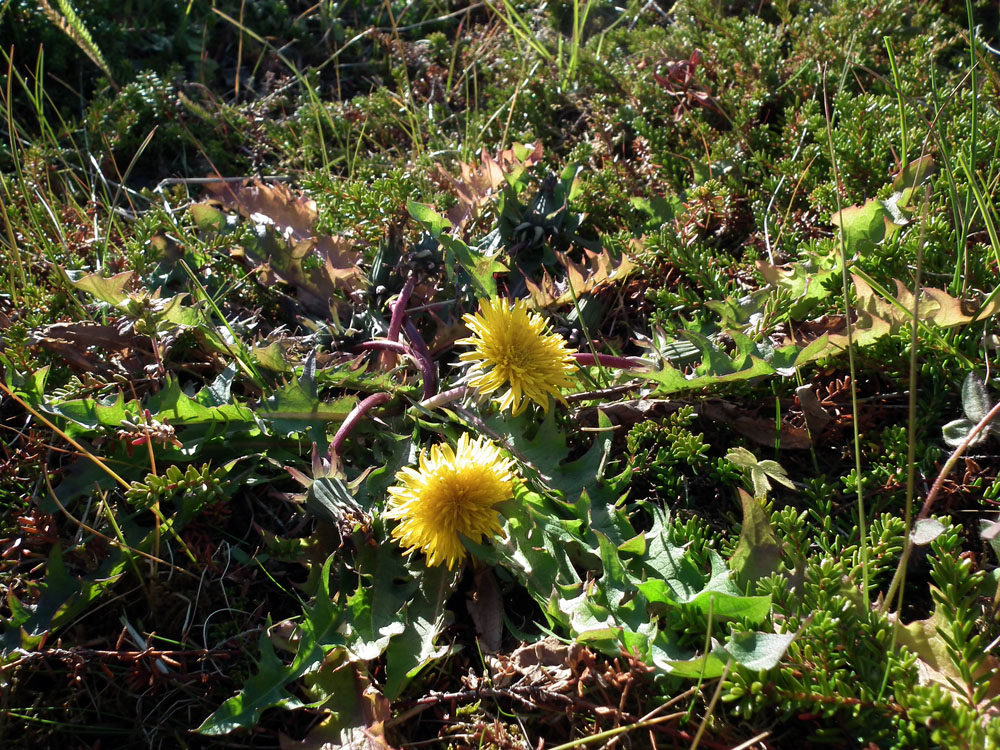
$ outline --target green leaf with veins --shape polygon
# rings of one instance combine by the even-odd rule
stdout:
[[[419,574],[419,585],[415,596],[411,598],[402,614],[405,625],[401,633],[391,639],[385,652],[386,664],[386,682],[383,692],[388,700],[394,700],[400,696],[408,683],[428,664],[450,652],[451,646],[438,643],[439,636],[450,621],[451,613],[444,608],[462,574],[461,569],[450,571],[444,566],[422,569]]]
[[[276,432],[285,436],[303,434],[310,440],[316,443],[320,451],[324,451],[328,445],[327,432],[330,423],[343,421],[354,407],[357,401],[356,397],[350,396],[327,402],[320,400],[315,378],[315,357],[312,353],[307,359],[301,377],[287,384],[257,406],[256,411],[257,416],[269,423]]]
[[[93,571],[83,576],[72,576],[64,565],[61,546],[57,543],[50,548],[45,570],[45,577],[38,587],[38,594],[32,606],[23,605],[9,588],[7,599],[11,612],[11,617],[0,620],[0,642],[4,654],[23,648],[31,649],[46,635],[75,618],[109,587],[115,583],[125,570],[127,559],[118,551],[106,559]]]

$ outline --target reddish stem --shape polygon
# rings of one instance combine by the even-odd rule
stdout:
[[[403,322],[403,329],[410,343],[410,352],[420,367],[423,379],[423,399],[432,398],[437,392],[437,385],[436,372],[430,352],[418,330],[409,318],[405,318]]]
[[[397,341],[391,341],[383,339],[377,339],[361,343],[358,348],[364,350],[388,351],[400,354],[411,354],[410,349],[407,345]]]
[[[355,406],[344,421],[333,438],[331,449],[333,453],[338,454],[347,437],[361,419],[373,408],[389,401],[393,397],[388,393],[383,392],[370,395]]]
[[[406,315],[406,308],[416,282],[415,276],[410,275],[396,300],[393,304],[388,332],[386,338],[391,341],[398,341],[401,328]],[[391,370],[396,364],[396,357],[394,352],[386,352],[381,359],[384,367]]]
[[[411,275],[407,280],[397,299],[393,305],[391,318],[387,338],[393,341],[398,340],[399,334],[402,327],[407,305],[410,297],[415,286],[415,277]]]
[[[403,328],[411,343],[407,345],[400,342],[389,341],[382,339],[365,342],[359,345],[358,349],[367,350],[388,351],[409,356],[416,362],[423,378],[423,400],[432,397],[436,392],[436,376],[434,366],[430,354],[419,333],[410,320],[405,320]]]
[[[942,468],[929,493],[917,517],[918,521],[928,518],[932,506],[945,481],[959,459],[980,432],[988,427],[993,420],[1000,416],[1000,403],[997,403],[970,431],[961,444],[957,446]]]

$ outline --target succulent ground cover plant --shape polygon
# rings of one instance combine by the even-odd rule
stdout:
[[[996,144],[1000,142],[995,8],[983,3],[835,0],[829,3],[599,2],[235,3],[62,1],[0,4],[6,85],[1,89],[0,465],[0,739],[5,747],[432,747],[979,748],[1000,745],[996,355],[1000,286]]]

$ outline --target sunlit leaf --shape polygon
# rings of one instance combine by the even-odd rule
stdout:
[[[755,671],[772,669],[777,666],[795,637],[795,633],[783,634],[752,632],[734,633],[721,651],[733,658],[735,662],[750,670]]]
[[[730,560],[729,565],[742,583],[754,581],[775,571],[781,558],[781,548],[770,525],[766,512],[759,501],[741,489],[739,491],[743,514],[739,543]]]

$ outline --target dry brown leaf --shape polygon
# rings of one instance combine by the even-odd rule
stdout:
[[[467,596],[467,609],[475,625],[481,648],[486,653],[497,653],[501,646],[503,622],[503,602],[496,580],[491,568],[485,567],[477,567],[474,576],[474,588]]]
[[[268,185],[257,182],[243,187],[221,182],[209,186],[209,191],[224,208],[235,211],[258,224],[271,225],[274,229],[273,241],[261,243],[261,255],[238,247],[231,250],[232,257],[243,258],[258,271],[261,284],[271,284],[279,280],[296,288],[299,300],[309,311],[329,317],[331,296],[337,291],[351,291],[364,283],[365,278],[360,267],[361,254],[351,239],[316,233],[315,227],[318,217],[315,201],[305,196],[295,194],[284,184]]]
[[[626,431],[641,422],[665,419],[684,406],[685,402],[678,400],[652,399],[636,399],[625,401],[618,401],[580,409],[576,415],[576,419],[584,426],[594,428],[598,427],[599,414],[603,414],[609,418],[616,429]]]
[[[511,654],[489,659],[493,683],[500,688],[507,687],[513,684],[541,687],[553,692],[565,693],[575,689],[578,679],[576,670],[586,649],[578,644],[566,644],[554,637],[549,636],[539,641],[521,646]]]
[[[806,421],[810,434],[814,441],[818,437],[833,418],[821,404],[811,385],[804,385],[796,388],[795,392]]]
[[[771,447],[775,445],[776,434],[775,423],[772,419],[756,417],[749,411],[729,402],[717,401],[708,401],[698,406],[697,411],[699,415],[728,425],[745,437],[760,445]],[[784,423],[780,425],[779,444],[781,449],[808,449],[811,444],[807,430]]]
[[[539,162],[542,156],[542,146],[540,140],[524,160],[519,159],[514,152],[518,145],[500,152],[495,159],[483,148],[481,152],[479,164],[459,162],[461,177],[456,179],[438,165],[438,176],[442,183],[452,191],[458,201],[446,214],[456,233],[460,233],[465,229],[466,225],[478,216],[480,208],[489,200],[496,188],[505,183],[505,175],[519,168],[528,168]]]
[[[545,270],[541,282],[537,284],[526,278],[526,284],[533,308],[538,309],[572,303],[575,294],[577,298],[596,289],[603,284],[624,279],[635,266],[629,258],[623,257],[616,265],[606,249],[600,253],[584,249],[584,264],[579,264],[570,259],[566,253],[556,252],[556,257],[566,270],[566,280],[557,282]]]
[[[52,324],[31,336],[31,346],[42,348],[61,357],[75,369],[109,377],[117,373],[134,374],[142,372],[144,365],[154,361],[149,338],[120,332],[117,328],[89,322]],[[91,346],[115,354],[111,359],[103,358],[91,350]]]
[[[235,210],[246,218],[265,217],[277,227],[290,230],[292,238],[300,240],[312,237],[314,227],[318,217],[315,201],[303,195],[296,196],[286,185],[279,183],[268,185],[255,180],[250,185],[235,185],[230,182],[211,183],[207,187],[208,192],[228,210]]]
[[[854,344],[863,346],[910,323],[914,304],[914,294],[901,282],[895,279],[896,297],[892,300],[886,300],[861,278],[852,274],[856,295],[856,310],[858,315],[854,330]],[[982,307],[951,296],[943,290],[923,287],[917,313],[918,319],[942,328],[953,327],[984,319],[1000,311],[1000,298]],[[830,345],[837,350],[847,349],[848,344],[846,332],[833,334],[833,329],[828,329]],[[841,326],[838,330],[843,331],[843,317],[838,317]]]

